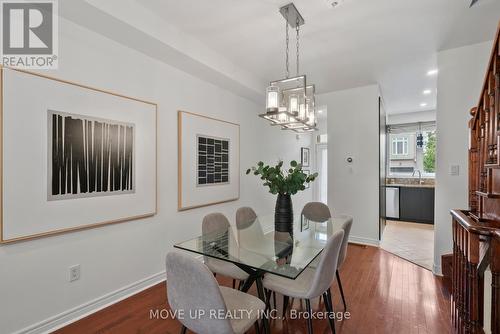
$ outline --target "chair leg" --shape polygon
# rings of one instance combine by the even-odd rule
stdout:
[[[283,306],[282,315],[283,319],[285,317],[288,306],[289,301],[289,297],[284,295],[283,298]]]
[[[275,309],[277,308],[276,299],[276,293],[273,291],[272,295],[273,293],[273,304]]]
[[[234,278],[232,281],[232,287],[234,290],[236,285],[236,281]]]
[[[310,300],[308,299],[306,299],[306,308],[309,315],[308,319],[307,320],[308,334],[313,334],[312,316],[312,312]]]
[[[330,307],[330,309],[334,317],[333,316],[333,321],[335,325],[336,320],[334,307],[332,295],[330,287],[326,292],[326,296],[328,299]]]
[[[327,311],[329,324],[330,328],[332,333],[335,334],[335,322],[333,318],[331,317],[334,317],[333,308],[330,297],[329,298],[328,292],[324,292],[323,296],[325,303],[325,307]]]
[[[344,310],[347,311],[347,308],[346,303],[342,286],[339,272],[340,271],[336,270],[336,276],[339,287],[340,292],[344,307]]]
[[[241,290],[243,286],[244,282],[244,280],[243,280],[239,281],[238,291],[239,290]]]
[[[183,325],[181,329],[181,334],[186,334],[187,330],[187,327]]]
[[[254,324],[254,326],[256,334],[260,334],[260,327],[257,319]]]
[[[270,310],[271,306],[271,295],[272,291],[266,289],[266,294],[265,298],[266,304],[266,311],[269,310]]]

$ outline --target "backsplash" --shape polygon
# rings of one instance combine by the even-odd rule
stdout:
[[[404,184],[415,185],[419,185],[419,178],[417,177],[410,177],[406,178],[386,178],[386,184]],[[423,178],[422,177],[420,185],[435,185],[435,179],[433,178]]]

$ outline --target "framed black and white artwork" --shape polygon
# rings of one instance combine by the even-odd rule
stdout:
[[[3,99],[1,104],[2,128],[2,163],[1,184],[3,188],[0,222],[0,243],[7,243],[112,224],[151,216],[156,213],[156,130],[157,106],[153,103],[39,74],[7,68],[0,68]]]
[[[197,140],[198,144],[197,149],[198,150],[197,155],[198,159],[197,166],[198,171],[197,174],[197,186],[205,186],[221,184],[229,184],[229,150],[230,140],[227,138],[220,138],[198,135]]]
[[[178,115],[178,210],[185,210],[239,199],[239,125],[234,123],[179,110]]]
[[[109,195],[117,195],[135,193],[135,171],[134,142],[135,128],[134,124],[49,110],[48,115],[48,160],[48,200],[59,200],[83,197],[91,197]]]
[[[310,152],[309,148],[302,147],[301,150],[301,165],[304,167],[309,167],[310,165]]]

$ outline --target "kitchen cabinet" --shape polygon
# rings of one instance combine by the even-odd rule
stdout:
[[[405,221],[427,223],[434,224],[434,188],[422,187],[400,187],[400,201],[399,205],[400,209],[400,220]]]

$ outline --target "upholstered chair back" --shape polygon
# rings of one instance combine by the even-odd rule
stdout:
[[[327,205],[323,203],[319,202],[308,202],[304,207],[302,211],[302,215],[308,219],[317,222],[323,222],[331,218],[331,214],[329,209]]]
[[[315,272],[311,286],[305,298],[308,299],[314,298],[322,295],[330,287],[334,280],[337,267],[340,250],[344,235],[344,230],[339,230],[332,235],[328,240],[321,254],[321,258]]]
[[[350,219],[343,223],[342,225],[342,229],[344,232],[344,237],[342,243],[342,245],[340,251],[338,263],[338,267],[337,268],[341,267],[345,260],[347,255],[347,251],[348,243],[350,232],[352,226],[353,220],[351,217]]]
[[[203,218],[202,225],[202,234],[204,235],[212,233],[218,231],[222,231],[226,229],[226,230],[230,228],[230,224],[228,220],[224,214],[220,213],[212,213],[207,215]]]
[[[236,225],[238,229],[244,229],[254,222],[257,218],[257,216],[255,212],[252,208],[248,207],[242,207],[237,210],[236,215]]]
[[[211,272],[204,264],[193,257],[183,253],[171,252],[166,257],[167,293],[169,304],[172,310],[182,312],[183,316],[179,316],[178,319],[182,324],[192,331],[201,334],[211,334],[215,333],[228,334],[232,334],[233,330],[229,319],[210,317],[211,310],[215,310],[218,312],[226,312],[226,306],[217,282]],[[199,316],[203,311],[205,316]]]

